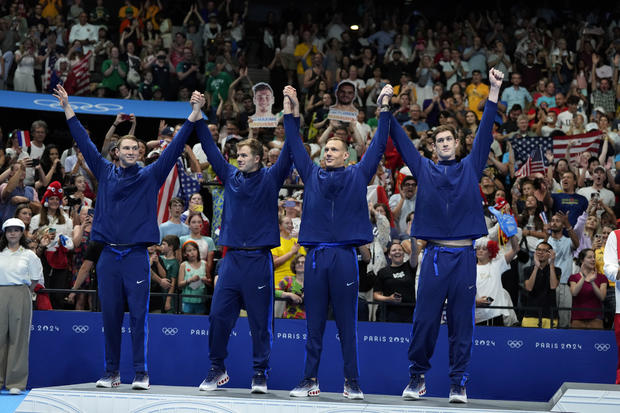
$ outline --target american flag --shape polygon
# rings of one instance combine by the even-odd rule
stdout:
[[[553,139],[549,137],[521,137],[519,138],[512,138],[509,140],[512,146],[515,158],[515,167],[519,168],[526,163],[534,151],[542,153],[553,150]]]
[[[515,177],[526,177],[532,174],[537,173],[545,173],[545,168],[541,149],[539,148],[534,150],[528,158],[526,162],[515,173]]]
[[[172,197],[179,192],[180,186],[178,175],[177,166],[175,165],[171,170],[166,180],[160,189],[158,195],[158,203],[157,214],[158,224],[161,224],[169,219],[169,203]]]
[[[570,157],[573,158],[586,151],[590,152],[595,155],[598,154],[601,144],[602,139],[604,134],[600,131],[593,131],[585,134],[564,136],[558,136],[553,139],[553,150],[554,160],[558,160],[566,157],[566,150],[570,141],[572,141],[573,145],[570,149]]]
[[[52,75],[55,71],[54,69],[56,62],[58,59],[58,54],[54,53],[47,57],[45,61],[44,72],[42,80],[43,85],[42,90],[46,91],[50,94],[53,90],[53,86],[51,84]]]
[[[178,196],[184,200],[185,205],[189,205],[189,200],[192,194],[199,192],[201,188],[200,182],[187,174],[182,162],[181,158],[177,159],[176,168],[178,171],[178,176],[180,183],[180,190]]]
[[[566,147],[572,139],[573,145],[570,150],[571,157],[574,157],[585,151],[589,151],[596,155],[598,153],[603,135],[601,131],[594,131],[585,134],[549,137],[533,137],[511,138],[510,140],[515,156],[515,166],[519,169],[528,159],[534,150],[538,150],[544,154],[550,151],[553,155],[555,161],[566,157]],[[547,161],[543,156],[543,162]]]
[[[92,55],[92,51],[89,51],[83,58],[72,67],[66,79],[64,87],[69,95],[84,95],[89,90],[90,84],[90,58]]]

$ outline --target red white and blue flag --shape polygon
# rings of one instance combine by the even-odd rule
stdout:
[[[31,146],[29,131],[19,130],[16,133],[18,144],[22,149],[26,149],[26,148]]]

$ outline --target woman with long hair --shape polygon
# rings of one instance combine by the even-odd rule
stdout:
[[[517,218],[518,225],[522,228],[523,235],[526,239],[527,246],[530,253],[530,259],[533,259],[533,254],[539,242],[548,236],[544,230],[544,224],[541,217],[541,212],[543,212],[543,208],[534,195],[528,195],[525,200],[525,207],[522,213]]]
[[[41,169],[43,173],[40,180],[36,183],[37,189],[42,188],[38,195],[41,195],[45,187],[46,189],[50,182],[56,181],[60,182],[64,182],[65,171],[60,158],[60,152],[57,146],[53,144],[46,144],[40,162]]]
[[[571,275],[568,281],[570,290],[573,297],[572,302],[573,311],[571,313],[571,328],[590,329],[603,329],[603,315],[601,309],[606,296],[608,281],[606,277],[596,271],[595,258],[595,252],[590,248],[586,248],[581,251],[577,258],[577,262],[580,267],[579,273]],[[596,311],[576,310],[581,308],[600,308]]]
[[[25,226],[23,222],[16,218],[10,218],[3,223],[2,228],[3,233],[0,239],[0,313],[5,321],[2,321],[2,334],[0,334],[0,357],[4,362],[0,367],[0,383],[4,384],[11,394],[18,395],[25,389],[28,379],[28,366],[29,344],[32,314],[32,302],[31,293],[39,280],[43,278],[42,266],[40,260],[35,253],[27,248],[27,241],[24,234]]]

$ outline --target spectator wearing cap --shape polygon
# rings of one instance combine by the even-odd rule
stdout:
[[[210,48],[218,35],[222,33],[222,28],[218,21],[217,13],[213,12],[208,14],[207,18],[207,22],[203,29],[203,46],[206,48]]]
[[[25,161],[19,161],[11,165],[8,182],[0,184],[0,218],[3,222],[8,219],[14,216],[17,206],[22,203],[29,203],[33,210],[39,211],[40,207],[38,196],[34,188],[23,183],[26,175],[26,170]]]
[[[45,284],[48,288],[57,289],[70,288],[72,274],[69,269],[68,251],[73,250],[73,221],[63,212],[62,205],[64,194],[62,186],[58,181],[54,181],[48,187],[41,200],[42,206],[40,213],[31,218],[30,228],[33,232],[41,229],[40,234],[49,236],[50,240],[48,245],[40,245],[40,253],[44,253],[43,264],[45,268]],[[63,307],[63,294],[52,294],[51,299],[54,308],[59,309]]]
[[[615,114],[616,110],[616,104],[617,94],[616,90],[617,82],[617,68],[614,69],[613,73],[601,73],[605,71],[594,70],[600,61],[600,57],[593,53],[592,58],[593,69],[591,72],[592,103],[594,107],[602,107],[605,111],[606,114]],[[606,77],[601,77],[597,85],[597,72]]]
[[[34,252],[27,248],[27,240],[24,235],[25,227],[24,223],[15,217],[5,221],[2,226],[3,233],[0,239],[0,314],[2,314],[0,321],[0,359],[4,361],[0,365],[0,385],[4,385],[12,395],[19,395],[26,387],[28,376],[29,343],[32,314],[32,302],[31,293],[36,285],[43,277],[41,262]]]

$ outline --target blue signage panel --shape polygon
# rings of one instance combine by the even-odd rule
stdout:
[[[614,383],[617,358],[613,331],[556,330],[480,327],[475,332],[470,381],[466,387],[471,398],[541,401],[547,401],[564,382]],[[34,314],[31,339],[29,388],[97,381],[103,371],[103,332],[100,313],[41,311]],[[149,318],[148,360],[151,383],[162,385],[198,386],[205,377],[210,364],[208,358],[208,317],[153,314]],[[395,323],[359,323],[358,332],[361,384],[364,393],[400,395],[408,380],[407,350],[410,342],[411,325]],[[305,321],[276,319],[268,387],[288,391],[302,379],[306,336]],[[251,336],[246,318],[240,318],[230,337],[227,364],[231,387],[250,388],[252,372]],[[322,391],[341,392],[343,385],[343,364],[336,326],[330,320],[326,328],[319,378]],[[447,397],[449,391],[447,327],[442,326],[434,355],[431,361],[432,367],[426,377],[428,396]],[[130,328],[126,317],[123,329],[121,374],[123,382],[131,382],[134,374],[131,365]]]
[[[119,113],[134,114],[138,117],[145,117],[169,119],[180,119],[187,118],[191,110],[189,102],[165,101],[148,101],[70,96],[69,103],[77,114],[106,115],[111,115],[115,116]],[[53,95],[0,90],[0,107],[45,111],[55,111],[62,112],[57,99]]]

